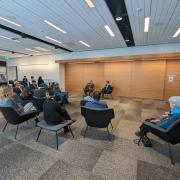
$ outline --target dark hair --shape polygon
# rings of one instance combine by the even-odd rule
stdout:
[[[110,83],[108,82],[110,81],[106,80],[107,83]]]
[[[48,92],[50,97],[54,96],[55,94],[55,92],[51,89],[52,90],[48,90],[50,91]]]
[[[101,96],[101,92],[99,91],[95,91],[93,94],[93,99],[97,101],[99,101]]]
[[[42,80],[42,76],[39,76],[38,80]]]
[[[36,81],[34,80],[32,80],[32,83],[36,83]]]
[[[31,76],[31,79],[34,79],[34,76]]]

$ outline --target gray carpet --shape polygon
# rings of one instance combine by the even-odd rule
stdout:
[[[23,123],[19,129],[17,140],[14,140],[15,128],[13,125],[8,125],[4,133],[0,132],[0,180],[22,180],[36,179],[47,180],[55,179],[71,180],[69,179],[78,180],[106,180],[104,179],[113,180],[157,180],[173,180],[180,179],[180,145],[173,146],[174,156],[177,164],[172,168],[169,159],[167,145],[157,137],[150,135],[153,143],[153,148],[146,148],[134,144],[133,140],[137,138],[134,133],[144,119],[158,116],[168,110],[168,104],[162,101],[133,98],[115,97],[112,99],[105,99],[109,106],[115,109],[115,118],[112,122],[114,128],[109,127],[112,141],[108,141],[106,129],[89,128],[85,138],[82,137],[86,126],[84,119],[80,114],[80,108],[79,103],[82,97],[71,94],[71,104],[65,106],[72,118],[78,120],[71,126],[75,136],[74,140],[70,133],[59,132],[59,152],[55,148],[55,135],[44,130],[39,138],[39,142],[35,142],[37,135],[39,129],[35,127],[33,119],[28,123]],[[0,128],[3,128],[5,121],[0,113]]]

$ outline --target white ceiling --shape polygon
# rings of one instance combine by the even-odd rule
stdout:
[[[0,24],[4,25],[28,34],[50,42],[74,51],[78,51],[93,50],[111,48],[126,47],[126,44],[109,10],[104,0],[92,0],[96,8],[89,8],[85,2],[85,0],[0,0],[0,16],[16,22],[22,25],[22,27],[18,27],[2,20],[0,20]],[[180,42],[180,36],[173,39],[172,37],[180,25],[180,0],[125,0],[134,39],[136,46],[140,45],[159,44],[163,43]],[[24,39],[19,36],[0,29],[0,35],[10,37],[17,37],[21,43],[1,38],[0,39],[0,48],[32,54],[38,54],[40,53],[29,52],[24,49],[26,48],[34,49],[32,48],[38,46],[51,50],[52,53],[63,53],[63,50],[56,50],[52,47],[29,39]],[[57,25],[67,32],[66,34],[60,32],[47,25],[43,20],[47,20]],[[144,18],[150,15],[150,25],[148,33],[144,33]],[[104,25],[109,25],[116,37],[111,37],[105,29]],[[49,36],[62,42],[62,44],[59,44],[46,39],[45,36]],[[78,42],[81,40],[91,45],[89,48]],[[0,56],[8,54],[0,51]],[[11,56],[22,56],[15,54],[11,54]],[[138,7],[142,10],[137,11]]]

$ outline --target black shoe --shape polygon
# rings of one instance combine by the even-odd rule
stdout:
[[[40,122],[38,118],[33,119],[35,120],[36,124],[39,122]]]
[[[136,131],[138,132],[135,132],[135,135],[139,137],[141,136],[140,131]]]

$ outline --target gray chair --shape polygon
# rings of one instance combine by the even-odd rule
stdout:
[[[74,136],[70,126],[73,122],[76,122],[73,120],[68,120],[68,122],[63,124],[53,125],[48,125],[45,120],[43,120],[38,123],[37,124],[38,127],[40,128],[36,141],[37,142],[41,133],[42,129],[45,129],[49,131],[55,132],[56,136],[56,148],[58,151],[58,134],[57,134],[59,130],[63,129],[65,126],[69,126],[68,127],[74,139]]]
[[[109,128],[108,130],[109,123],[113,129],[113,127],[111,121],[115,116],[114,114],[114,110],[112,109],[96,109],[88,108],[84,106],[81,106],[81,115],[84,116],[87,126],[84,134],[84,138],[85,136],[89,125],[91,127],[102,128],[106,128],[107,130],[108,139],[111,140],[110,137]]]
[[[171,148],[171,144],[174,145],[180,143],[180,120],[178,120],[175,122],[170,126],[166,129],[164,129],[158,126],[157,125],[147,121],[144,121],[145,129],[145,131],[140,137],[138,144],[139,146],[139,144],[142,139],[144,135],[147,136],[147,133],[150,132],[155,135],[162,139],[168,143],[169,153],[170,161],[171,159],[171,164],[173,165],[175,164],[174,161]]]

